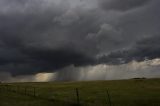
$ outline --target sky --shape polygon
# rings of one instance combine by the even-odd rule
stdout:
[[[103,80],[126,79],[138,77],[156,78],[160,76],[160,21],[160,1],[158,0],[0,0],[0,81],[13,82],[22,81],[20,82],[37,81],[69,81],[92,80]]]

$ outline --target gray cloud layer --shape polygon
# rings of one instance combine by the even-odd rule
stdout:
[[[122,64],[127,63],[133,60],[142,61],[147,58],[149,59],[160,58],[160,48],[159,44],[160,32],[159,30],[160,26],[160,21],[159,6],[160,2],[157,0],[16,0],[12,1],[8,0],[1,0],[0,3],[0,71],[3,72],[3,71],[11,73],[13,75],[20,75],[37,73],[42,72],[47,72],[63,68],[71,65],[80,66],[102,64]]]
[[[124,1],[120,0],[100,0],[100,3],[102,7],[103,8],[107,10],[111,10],[109,9],[113,10],[122,11],[126,11],[131,9],[135,9],[136,8],[141,7],[148,3],[150,0],[122,0]]]

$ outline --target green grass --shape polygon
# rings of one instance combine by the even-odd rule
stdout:
[[[0,106],[68,106],[75,105],[77,102],[75,87],[79,89],[80,102],[82,106],[110,106],[108,99],[107,92],[108,89],[111,100],[111,105],[114,106],[160,106],[160,79],[130,79],[132,80],[128,80],[106,81],[96,81],[74,82],[59,82],[37,83],[13,83],[9,84],[10,91],[11,90],[17,91],[18,88],[18,92],[13,92],[5,90],[7,88],[4,88],[4,84],[1,84],[0,97]],[[33,87],[37,88],[36,89],[36,97],[33,96]],[[27,95],[24,94],[25,90],[25,87],[27,87]],[[19,86],[19,88],[16,87]]]

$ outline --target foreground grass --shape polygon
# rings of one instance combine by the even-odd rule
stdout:
[[[59,82],[37,83],[15,83],[9,84],[10,86],[10,90],[15,91],[17,92],[14,92],[8,91],[4,89],[0,89],[0,106],[69,106],[77,104],[76,92],[75,89],[78,88],[79,92],[80,104],[84,106],[111,106],[109,105],[116,106],[160,106],[160,79],[133,79],[131,80],[107,81],[99,81],[77,82]],[[33,97],[33,87],[37,88],[36,89],[36,97]],[[109,103],[109,99],[107,95],[107,91],[109,92],[109,96],[111,100],[111,104]],[[25,89],[27,86],[27,95],[24,95]],[[1,86],[3,85],[5,84],[1,84]]]

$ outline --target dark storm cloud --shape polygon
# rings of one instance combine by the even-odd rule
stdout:
[[[12,75],[27,74],[31,74],[39,72],[47,72],[51,71],[64,67],[74,64],[76,66],[82,66],[90,64],[94,64],[94,59],[82,53],[75,51],[72,49],[66,48],[50,49],[44,48],[40,48],[26,47],[22,45],[16,46],[17,47],[16,49],[14,45],[11,46],[15,48],[14,49],[10,48],[6,48],[6,50],[1,50],[1,55],[0,60],[1,58],[0,65],[1,65],[0,69],[4,71],[10,72]]]
[[[76,66],[80,66],[93,65],[101,63],[112,64],[117,64],[126,63],[134,59],[138,61],[143,60],[146,56],[150,59],[157,58],[159,57],[159,47],[150,48],[151,43],[145,43],[146,39],[139,42],[136,41],[145,37],[149,37],[154,39],[153,35],[160,34],[159,29],[160,25],[159,20],[160,17],[159,12],[159,1],[149,0],[102,0],[32,0],[16,0],[12,1],[8,0],[0,0],[0,71],[6,71],[14,75],[26,74],[30,74],[42,72],[48,72],[66,67],[72,65]],[[137,42],[136,46],[132,45]],[[135,10],[133,11],[126,11],[128,10]],[[145,47],[142,45],[143,43]],[[146,52],[144,53],[144,49]]]
[[[140,7],[144,5],[150,1],[152,0],[100,0],[100,4],[102,7],[103,8],[107,10],[111,10],[124,11],[136,8]]]
[[[20,2],[16,1],[8,3],[8,1],[1,0],[1,4],[6,5],[1,7],[2,8],[0,16],[1,26],[0,33],[1,31],[1,53],[0,57],[1,61],[0,60],[1,68],[0,66],[1,71],[8,71],[14,75],[23,74],[28,74],[46,71],[49,71],[69,65],[74,64],[75,66],[82,65],[91,64],[93,59],[89,58],[85,53],[81,53],[80,47],[84,45],[74,42],[82,42],[77,39],[81,39],[79,34],[76,31],[79,27],[84,29],[81,33],[83,36],[83,33],[87,33],[87,30],[91,29],[90,27],[85,30],[83,27],[84,24],[89,24],[93,21],[89,21],[89,18],[86,17],[81,24],[73,27],[68,27],[70,28],[65,27],[61,24],[57,23],[55,19],[57,17],[61,17],[61,15],[65,14],[67,10],[63,10],[68,8],[67,6],[67,1],[64,7],[63,5],[65,4],[62,2],[54,7],[54,3],[51,2],[53,5],[50,5],[50,2],[36,1],[32,2],[33,1],[26,1]],[[63,6],[59,9],[58,5]],[[63,20],[64,23],[69,20]],[[6,8],[6,6],[9,7],[10,8]]]
[[[160,36],[152,36],[154,37],[145,38],[136,42],[135,46],[129,49],[125,50],[121,50],[113,52],[112,51],[109,55],[105,56],[106,55],[102,56],[99,60],[99,63],[113,64],[117,65],[115,64],[123,64],[133,61],[133,60],[138,61],[150,60],[157,58],[159,58],[160,56],[160,47],[159,43],[160,39]]]

